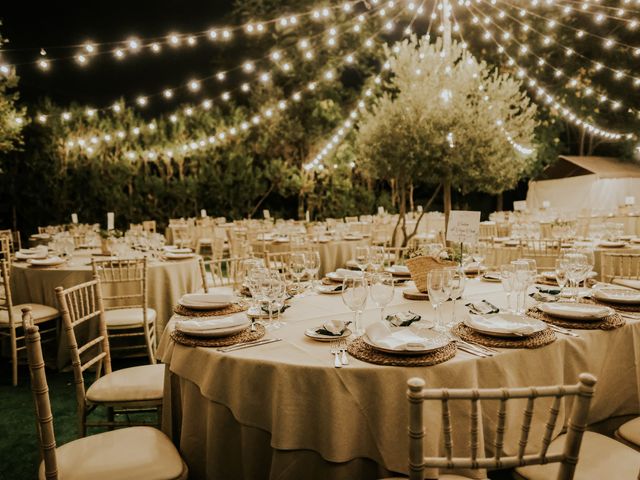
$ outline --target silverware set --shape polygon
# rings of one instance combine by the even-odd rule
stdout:
[[[347,344],[346,340],[343,339],[331,341],[330,348],[330,352],[334,357],[333,361],[334,363],[334,368],[343,368],[341,367],[349,364],[349,360],[347,350]]]
[[[456,343],[458,349],[467,353],[480,357],[490,357],[498,353],[498,350],[475,343],[470,342],[462,339],[458,336],[449,333],[449,337]]]
[[[281,341],[281,338],[263,338],[257,340],[246,342],[241,343],[233,345],[227,347],[223,347],[216,349],[220,352],[230,352],[234,351],[268,344]]]

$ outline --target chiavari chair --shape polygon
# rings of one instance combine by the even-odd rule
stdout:
[[[102,294],[102,299],[106,305],[104,314],[106,326],[111,339],[116,341],[120,344],[111,348],[115,352],[125,352],[124,356],[137,356],[144,355],[148,356],[150,363],[155,364],[156,330],[156,311],[148,306],[147,258],[139,259],[124,259],[92,260],[93,273],[99,277]],[[134,341],[143,338],[141,344],[136,345]]]
[[[244,261],[251,259],[251,257],[246,256],[244,257],[233,257],[213,259],[209,262],[209,267],[211,274],[211,281],[207,281],[207,288],[227,287],[231,287],[235,290],[240,288],[243,280],[243,273],[242,269]]]
[[[157,424],[160,425],[164,378],[164,365],[156,364],[131,367],[113,371],[111,363],[111,351],[104,307],[99,278],[95,275],[94,280],[65,289],[57,286],[56,293],[60,307],[73,370],[76,394],[79,435],[85,437],[88,427],[133,425],[131,424],[148,425],[144,422],[115,421],[115,414],[120,413],[129,413],[137,411],[157,411]],[[107,420],[89,420],[89,415],[99,407],[107,408]],[[84,373],[91,368],[95,368],[95,380],[88,388],[85,386]],[[84,344],[79,345],[78,336]],[[97,332],[94,336],[86,332]]]
[[[61,313],[55,308],[45,305],[32,303],[13,305],[10,278],[10,266],[8,262],[0,259],[0,277],[2,281],[0,285],[0,338],[8,338],[12,367],[12,383],[15,387],[18,382],[18,353],[24,349],[24,334],[21,321],[21,308],[30,307],[32,314],[33,323],[40,325],[47,324],[41,333],[47,337],[43,342],[47,343],[53,342],[56,346],[59,332],[58,321]]]
[[[423,379],[413,378],[408,381],[409,419],[409,479],[423,480],[425,468],[470,470],[515,468],[517,478],[528,480],[570,480],[575,478],[634,478],[640,467],[640,454],[608,437],[591,432],[585,432],[591,400],[594,394],[596,379],[591,374],[582,373],[576,385],[545,386],[522,388],[471,389],[426,389]],[[445,455],[424,457],[424,401],[438,401],[440,405],[441,427]],[[468,428],[468,456],[454,456],[454,444],[458,426],[463,424]],[[483,446],[481,423],[495,427],[492,456],[486,456],[487,446]],[[548,409],[540,439],[531,437],[533,419],[541,417],[546,404]],[[569,396],[573,401],[566,426],[559,423],[561,408]],[[509,407],[514,401],[525,405],[520,421],[510,419],[518,407]],[[464,408],[457,402],[468,402],[468,412],[461,418],[458,410]],[[446,475],[442,478],[457,479],[469,478],[459,475]],[[555,433],[560,430],[565,432],[554,438]],[[497,403],[495,414],[490,409]]]
[[[612,283],[640,290],[640,254],[624,253],[603,253],[601,257],[602,273],[602,281]]]
[[[30,311],[26,308],[23,318],[32,390],[34,400],[40,455],[42,462],[39,469],[39,480],[55,480],[67,478],[84,479],[109,478],[134,478],[144,480],[164,480],[169,479],[184,480],[188,479],[188,469],[177,450],[168,437],[158,429],[149,427],[131,427],[106,432],[77,439],[57,448],[51,407],[38,326],[32,325]]]
[[[144,231],[148,233],[156,233],[156,221],[154,220],[146,220],[142,222],[142,226],[143,230]]]

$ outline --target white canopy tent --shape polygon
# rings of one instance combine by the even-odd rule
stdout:
[[[640,164],[622,161],[608,157],[560,156],[558,161],[544,170],[540,179],[530,182],[527,197],[527,209],[532,210],[543,208],[543,202],[549,202],[548,206],[557,211],[573,212],[589,215],[615,213],[628,197],[634,197],[636,202],[640,202]]]

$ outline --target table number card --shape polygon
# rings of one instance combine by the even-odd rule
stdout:
[[[635,205],[635,197],[633,196],[626,196],[625,199],[625,206],[631,206]]]
[[[384,207],[383,206],[379,206],[377,211],[378,213],[378,215],[384,215],[385,211]]]
[[[417,211],[418,213],[422,213],[423,211],[423,207],[422,205],[418,205],[417,207]]]
[[[206,209],[201,209],[200,213],[201,217],[201,218],[205,218],[207,217],[207,213]]]
[[[478,241],[480,221],[481,212],[477,211],[454,211],[456,210],[450,212],[450,213],[446,236],[446,240],[456,243],[474,244]]]
[[[308,224],[310,221],[310,214],[309,210],[306,210],[305,215],[305,220]]]
[[[114,230],[115,226],[115,216],[114,212],[108,212],[107,215],[107,230]]]
[[[263,216],[265,220],[270,220],[271,218],[270,213],[268,209],[264,209],[263,212]]]
[[[78,214],[76,213],[72,213],[71,216],[71,220],[73,224],[78,224]]]

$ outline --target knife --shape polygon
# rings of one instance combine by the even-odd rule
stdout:
[[[227,352],[263,345],[280,341],[282,340],[279,338],[271,338],[269,339],[262,339],[249,342],[242,343],[225,347],[216,349],[221,352]]]

